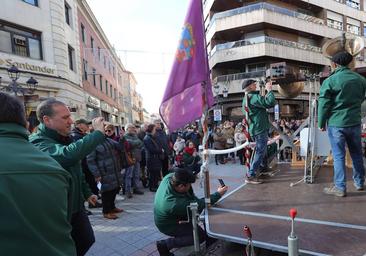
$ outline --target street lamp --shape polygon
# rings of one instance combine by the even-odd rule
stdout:
[[[38,85],[38,81],[32,77],[28,79],[26,83],[28,88],[24,88],[16,82],[19,78],[20,72],[17,67],[13,65],[13,66],[8,69],[8,74],[11,81],[9,85],[1,85],[1,77],[0,80],[0,90],[3,90],[9,92],[13,92],[17,97],[19,92],[20,93],[21,93],[24,98],[25,94],[33,94],[36,89]]]

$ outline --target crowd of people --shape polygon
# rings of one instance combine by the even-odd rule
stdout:
[[[172,255],[170,249],[193,244],[192,225],[178,224],[188,218],[186,208],[192,202],[197,202],[199,212],[204,208],[205,201],[196,197],[191,186],[200,170],[201,162],[199,152],[202,136],[196,124],[191,124],[180,130],[167,135],[161,120],[139,126],[128,124],[117,133],[116,128],[99,117],[90,121],[80,119],[73,122],[69,109],[63,102],[51,98],[40,103],[37,108],[38,127],[29,136],[23,104],[17,98],[0,92],[0,140],[1,146],[0,163],[0,203],[2,214],[0,221],[0,247],[4,255],[24,255],[30,252],[35,255],[84,255],[96,240],[85,207],[85,202],[91,207],[101,207],[105,219],[116,219],[123,210],[115,205],[116,196],[122,189],[127,198],[143,194],[141,186],[147,186],[151,192],[156,192],[154,204],[154,216],[156,227],[170,238],[156,242],[160,255]],[[353,177],[356,191],[364,190],[365,173],[362,159],[361,136],[361,106],[366,90],[366,79],[346,68],[353,57],[347,53],[343,52],[334,56],[332,60],[333,73],[323,84],[320,91],[318,125],[324,132],[327,128],[334,159],[334,185],[324,189],[324,193],[340,197],[346,196],[345,155],[345,144],[347,144],[353,161]],[[274,107],[275,100],[270,81],[265,84],[266,95],[259,95],[255,80],[249,79],[243,83],[244,98],[243,104],[249,123],[248,132],[256,144],[245,179],[247,184],[261,184],[260,175],[269,171],[268,162],[268,140],[272,133],[266,109]],[[215,149],[230,149],[245,142],[242,123],[226,121],[221,125],[210,127],[208,144]],[[290,136],[301,124],[300,120],[281,121],[276,126],[284,133]],[[215,156],[216,165],[238,158],[244,164],[243,150],[233,154]],[[220,186],[210,199],[213,205],[227,190],[227,186]],[[199,239],[210,244],[203,231],[199,228]],[[14,241],[22,241],[22,245],[18,247]]]

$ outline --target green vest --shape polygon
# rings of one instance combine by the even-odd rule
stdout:
[[[322,84],[320,89],[318,109],[318,124],[319,128],[325,128],[326,124],[337,127],[348,127],[361,124],[361,105],[365,98],[366,84],[366,79],[357,73],[353,72],[348,68],[343,66],[336,69]]]
[[[86,182],[81,166],[81,160],[93,151],[97,146],[103,142],[105,137],[103,133],[96,131],[75,142],[67,143],[63,140],[67,138],[61,136],[54,130],[47,128],[44,124],[40,124],[37,132],[29,137],[31,143],[33,143],[37,148],[46,153],[56,160],[60,165],[72,175],[73,181],[73,214],[84,209],[84,201],[92,195],[89,186]]]
[[[248,93],[249,101],[248,107],[249,109],[249,132],[252,137],[264,132],[268,132],[270,125],[268,118],[267,109],[274,107],[275,103],[275,97],[272,91],[269,91],[265,96],[261,96],[258,91]],[[245,103],[245,96],[242,103],[242,109],[245,116],[244,109],[246,102]]]
[[[71,213],[71,202],[72,176],[66,171],[53,159],[46,154],[38,150],[35,146],[28,142],[28,131],[23,127],[13,123],[0,123],[0,207],[1,211],[0,226],[0,255],[46,255],[69,256],[76,255],[75,245],[71,237],[71,227],[70,223]]]
[[[200,212],[204,209],[205,205],[204,198],[198,199],[193,192],[192,188],[186,193],[180,193],[176,192],[170,182],[173,173],[166,175],[159,186],[155,196],[154,207],[154,217],[155,223],[158,229],[163,233],[168,235],[170,234],[179,228],[178,222],[182,220],[187,220],[187,206],[192,202],[198,202],[198,212]],[[211,203],[213,204],[217,202],[221,196],[218,192],[211,195]]]

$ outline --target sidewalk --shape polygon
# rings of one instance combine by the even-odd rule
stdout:
[[[121,195],[117,196],[116,206],[125,209],[123,213],[119,214],[120,218],[116,220],[110,220],[104,219],[100,209],[92,209],[93,215],[89,216],[91,222],[95,233],[96,242],[86,255],[91,256],[120,256],[124,255],[133,256],[159,255],[156,248],[155,242],[166,237],[158,231],[154,224],[153,211],[153,203],[155,194],[146,189],[144,195],[135,195],[130,199],[124,199]],[[237,162],[236,164],[229,163],[217,166],[213,163],[209,165],[210,173],[211,193],[215,192],[219,184],[217,178],[222,178],[231,191],[243,183],[244,175],[244,167]],[[195,193],[199,197],[203,197],[204,192],[200,185],[200,179],[193,185]],[[192,251],[192,247],[183,248],[174,252],[176,256],[186,256]]]

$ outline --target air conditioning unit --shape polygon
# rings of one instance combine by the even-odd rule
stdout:
[[[14,38],[14,44],[20,46],[26,46],[26,38],[21,36],[16,36],[16,35],[12,38]]]

